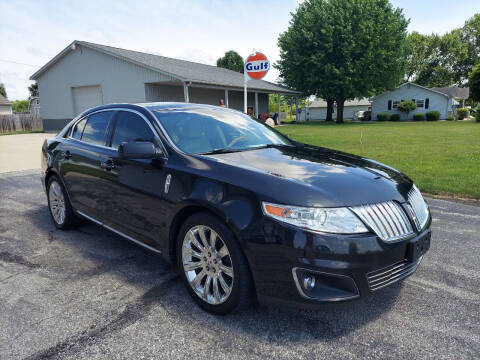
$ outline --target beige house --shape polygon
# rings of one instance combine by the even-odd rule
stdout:
[[[12,114],[12,105],[10,101],[2,95],[0,93],[0,115],[5,115]]]

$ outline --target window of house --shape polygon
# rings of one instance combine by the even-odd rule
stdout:
[[[423,108],[424,106],[424,99],[418,99],[416,102],[417,107],[419,108]]]
[[[429,107],[429,98],[426,98],[425,101],[425,109],[428,109]]]
[[[393,108],[397,108],[397,106],[400,101],[393,101]]]
[[[388,100],[388,110],[391,110],[392,108],[392,100]]]

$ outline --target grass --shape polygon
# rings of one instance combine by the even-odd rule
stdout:
[[[298,141],[319,146],[336,149],[377,160],[400,170],[412,178],[421,190],[433,194],[466,197],[480,199],[480,124],[472,121],[450,122],[443,122],[373,123],[327,124],[323,122],[313,123],[304,123],[281,126],[277,129]]]
[[[41,130],[14,130],[16,131],[1,132],[0,130],[0,136],[9,135],[25,134],[34,133],[42,133],[45,131]]]

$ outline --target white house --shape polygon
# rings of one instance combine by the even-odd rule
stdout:
[[[74,41],[29,78],[38,81],[41,106],[40,112],[45,130],[54,130],[62,128],[67,122],[86,109],[94,106],[111,103],[119,103],[156,102],[161,101],[192,102],[218,105],[220,100],[224,99],[226,107],[243,110],[243,93],[244,75],[237,72],[209,65],[81,41]],[[284,86],[261,80],[249,80],[247,104],[255,115],[268,112],[268,94],[273,93],[298,97],[301,93]]]
[[[12,105],[10,101],[2,95],[0,93],[0,115],[5,115],[12,114]]]
[[[305,108],[301,109],[301,113],[299,115],[299,120],[325,120],[327,113],[327,101],[320,99],[315,99]],[[344,106],[344,118],[353,118],[355,114],[359,111],[368,111],[372,103],[366,97],[361,99],[357,99],[345,101]],[[336,119],[337,109],[336,103],[335,103],[332,116],[334,120]]]
[[[440,112],[440,119],[445,119],[454,112],[455,106],[458,104],[452,96],[441,91],[425,87],[412,83],[404,83],[395,89],[376,96],[372,99],[372,120],[376,120],[379,113],[385,113],[392,114],[396,113],[400,115],[401,119],[405,119],[405,114],[400,112],[397,108],[398,103],[407,100],[412,100],[417,104],[417,109],[407,114],[410,120],[415,113],[425,113],[428,111],[436,111]]]

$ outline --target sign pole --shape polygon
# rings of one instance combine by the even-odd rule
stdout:
[[[244,71],[244,113],[247,114],[247,86],[248,76],[245,68]]]

